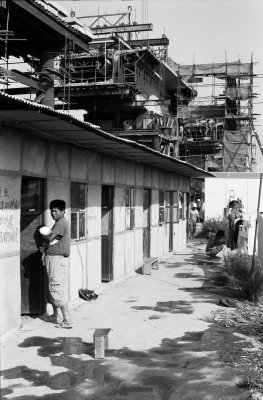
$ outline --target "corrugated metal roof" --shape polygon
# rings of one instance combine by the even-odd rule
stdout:
[[[54,12],[49,11],[45,6],[35,2],[35,0],[27,0],[28,4],[29,3],[51,18],[70,32],[75,35],[79,38],[88,42],[95,37],[94,36],[91,31],[87,34],[82,33],[81,31],[71,26],[61,18],[53,13]]]
[[[82,147],[96,152],[137,163],[142,164],[187,176],[204,178],[207,177],[213,177],[214,175],[188,163],[160,153],[143,145],[133,141],[115,136],[102,130],[98,127],[90,123],[82,121],[64,112],[56,111],[49,107],[35,103],[0,92],[0,124],[9,126],[19,131],[37,136],[47,140],[58,141]]]

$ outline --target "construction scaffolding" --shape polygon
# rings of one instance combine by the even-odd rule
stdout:
[[[180,158],[211,171],[240,172],[253,172],[255,160],[256,140],[253,123],[255,119],[253,112],[253,99],[257,96],[253,91],[253,62],[248,63],[234,62],[217,63],[197,65],[176,65],[172,60],[168,60],[169,65],[177,72],[179,77],[187,81],[192,87],[193,98],[188,106],[178,104],[178,123],[182,138],[180,145]]]
[[[133,18],[132,7],[128,7],[127,12],[81,16],[77,17],[72,10],[69,14],[58,6],[54,7],[44,0],[29,0],[30,8],[23,2],[11,0],[8,8],[4,2],[0,3],[0,19],[4,29],[0,31],[2,65],[0,65],[0,82],[3,86],[2,90],[9,94],[29,96],[29,99],[69,113],[80,109],[84,119],[115,135],[136,141],[163,153],[186,161],[209,171],[244,172],[254,172],[256,150],[263,152],[259,137],[254,129],[253,101],[256,96],[253,86],[254,77],[253,62],[243,63],[241,61],[205,64],[179,65],[168,57],[169,39],[164,35],[158,38],[149,38],[148,32],[152,31],[153,27],[148,21],[148,0],[141,0],[142,12],[142,20],[139,24]],[[56,22],[56,35],[47,23],[42,20],[45,13]],[[36,46],[30,30],[37,30],[41,45],[46,42],[46,47]],[[20,70],[12,69],[10,56],[15,57],[15,61]],[[31,12],[37,15],[38,21],[28,17]],[[24,21],[31,21],[32,28]]]
[[[132,20],[131,6],[126,13],[118,13],[80,17],[89,21],[89,28],[94,36],[89,45],[89,51],[81,53],[69,52],[62,52],[56,57],[55,70],[49,72],[54,74],[54,83],[55,91],[58,101],[54,107],[65,110],[74,109],[83,109],[87,111],[84,116],[85,120],[101,126],[105,130],[114,134],[139,142],[173,157],[179,157],[179,138],[177,130],[177,103],[178,86],[180,84],[181,104],[187,105],[191,97],[191,90],[190,86],[179,80],[176,72],[166,63],[169,40],[165,35],[156,39],[142,38],[142,34],[152,30],[152,24],[144,22],[140,24]],[[72,25],[76,19],[72,14]]]

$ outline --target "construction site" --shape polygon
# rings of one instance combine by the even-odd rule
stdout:
[[[82,110],[81,118],[116,136],[136,141],[164,154],[183,160],[209,171],[238,172],[254,172],[256,156],[262,149],[259,137],[254,127],[255,115],[253,109],[253,102],[256,97],[253,86],[254,76],[252,57],[249,62],[236,61],[196,65],[180,65],[168,56],[169,39],[164,33],[162,37],[150,39],[149,32],[153,31],[153,25],[145,20],[147,15],[148,0],[141,0],[143,23],[139,23],[134,20],[134,11],[131,6],[126,7],[128,12],[93,15],[78,15],[73,11],[66,11],[57,3],[45,0],[13,1],[7,6],[7,1],[1,1],[0,8],[1,26],[7,28],[1,30],[1,56],[2,60],[1,75],[2,91],[8,94],[17,95],[68,113]],[[49,49],[45,39],[45,46],[38,46],[36,39],[31,37],[31,33],[36,27],[33,19],[25,24],[26,8],[34,6],[40,10],[44,9],[68,27],[82,36],[82,45],[77,44],[69,38],[63,40],[49,36]],[[43,26],[41,32],[40,43],[44,42],[45,31]],[[19,13],[19,22],[15,16]]]
[[[262,343],[263,247],[263,149],[257,129],[261,91],[257,80],[263,76],[254,60],[260,53],[229,59],[226,53],[221,63],[219,45],[227,46],[233,37],[233,13],[226,13],[226,2],[169,0],[162,3],[157,0],[107,0],[107,11],[98,8],[99,0],[0,0],[0,352],[0,399],[54,400],[187,400],[222,399],[251,400],[255,387],[261,394],[252,400],[263,399],[262,370]],[[239,33],[249,36],[241,20],[241,14],[246,19],[247,6],[253,8],[253,20],[262,26],[260,18],[256,19],[257,7],[241,5],[238,9],[238,43],[244,46]],[[201,65],[201,58],[180,57],[191,52],[191,46],[198,52],[204,47],[207,57]],[[155,4],[157,14],[152,20],[159,24],[156,35],[149,11]],[[209,42],[214,46],[218,60],[212,62],[214,54]],[[161,30],[168,19],[172,29]],[[232,7],[237,11],[235,0],[228,0]],[[248,54],[253,41],[247,40]],[[135,2],[142,8],[136,11]]]

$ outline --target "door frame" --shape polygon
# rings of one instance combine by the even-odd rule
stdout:
[[[41,195],[40,205],[41,209],[39,214],[40,218],[40,226],[44,224],[45,203],[46,185],[46,179],[41,177],[34,176],[22,175],[21,178],[21,183],[20,194],[21,198],[20,219],[20,271],[22,267],[22,252],[23,248],[22,243],[22,215],[27,213],[22,211],[22,196],[23,180],[31,181],[35,180],[36,181],[41,182],[41,190],[40,197]],[[45,309],[45,295],[44,291],[45,285],[44,280],[45,282],[45,272],[43,266],[41,265],[40,275],[39,276],[40,280],[39,285],[40,296],[39,301],[39,312],[30,312],[30,287],[29,290],[29,308],[28,312],[23,312],[22,308],[23,304],[22,299],[22,276],[20,276],[21,300],[21,315],[27,315],[42,314]],[[36,242],[36,249],[38,248]],[[30,286],[30,281],[29,284]]]
[[[151,214],[152,196],[152,190],[148,188],[143,188],[143,212],[144,210],[144,192],[147,191],[149,195],[148,200],[149,198],[149,204],[147,216],[147,227],[144,227],[143,225],[143,258],[147,258],[150,257],[151,241]],[[148,241],[147,243],[148,245],[146,251],[147,249],[147,256],[144,256],[145,252],[144,243],[144,233],[145,229],[147,230],[148,234]]]
[[[108,195],[109,205],[110,207],[108,213],[109,211],[109,220],[108,224],[109,232],[109,240],[108,242],[103,240],[103,236],[101,231],[101,281],[104,282],[109,282],[113,280],[114,279],[113,264],[113,225],[114,199],[114,185],[102,185],[101,188],[101,225],[103,216],[102,213],[103,201],[102,194],[103,188],[108,188]],[[106,260],[107,265],[106,266],[104,265],[103,250],[104,245],[107,246],[109,257],[108,255],[108,260]],[[105,272],[105,276],[108,272],[108,278],[105,279],[104,274]],[[107,271],[103,270],[104,267]]]

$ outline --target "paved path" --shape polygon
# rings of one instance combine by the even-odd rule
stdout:
[[[244,376],[244,371],[228,366],[228,359],[234,347],[244,346],[243,338],[235,335],[230,329],[208,322],[208,316],[219,308],[218,303],[221,293],[209,282],[208,277],[216,266],[209,263],[204,254],[205,244],[193,241],[182,252],[170,255],[166,262],[160,264],[159,270],[153,270],[151,275],[132,274],[126,279],[113,284],[109,284],[96,301],[84,302],[72,312],[74,326],[72,330],[57,329],[51,324],[38,319],[25,323],[18,333],[12,336],[2,344],[2,399],[84,400],[88,399],[111,400],[235,400],[247,399],[247,393],[237,386]],[[109,350],[103,360],[94,359],[93,346],[93,333],[95,328],[111,328],[109,339]]]

